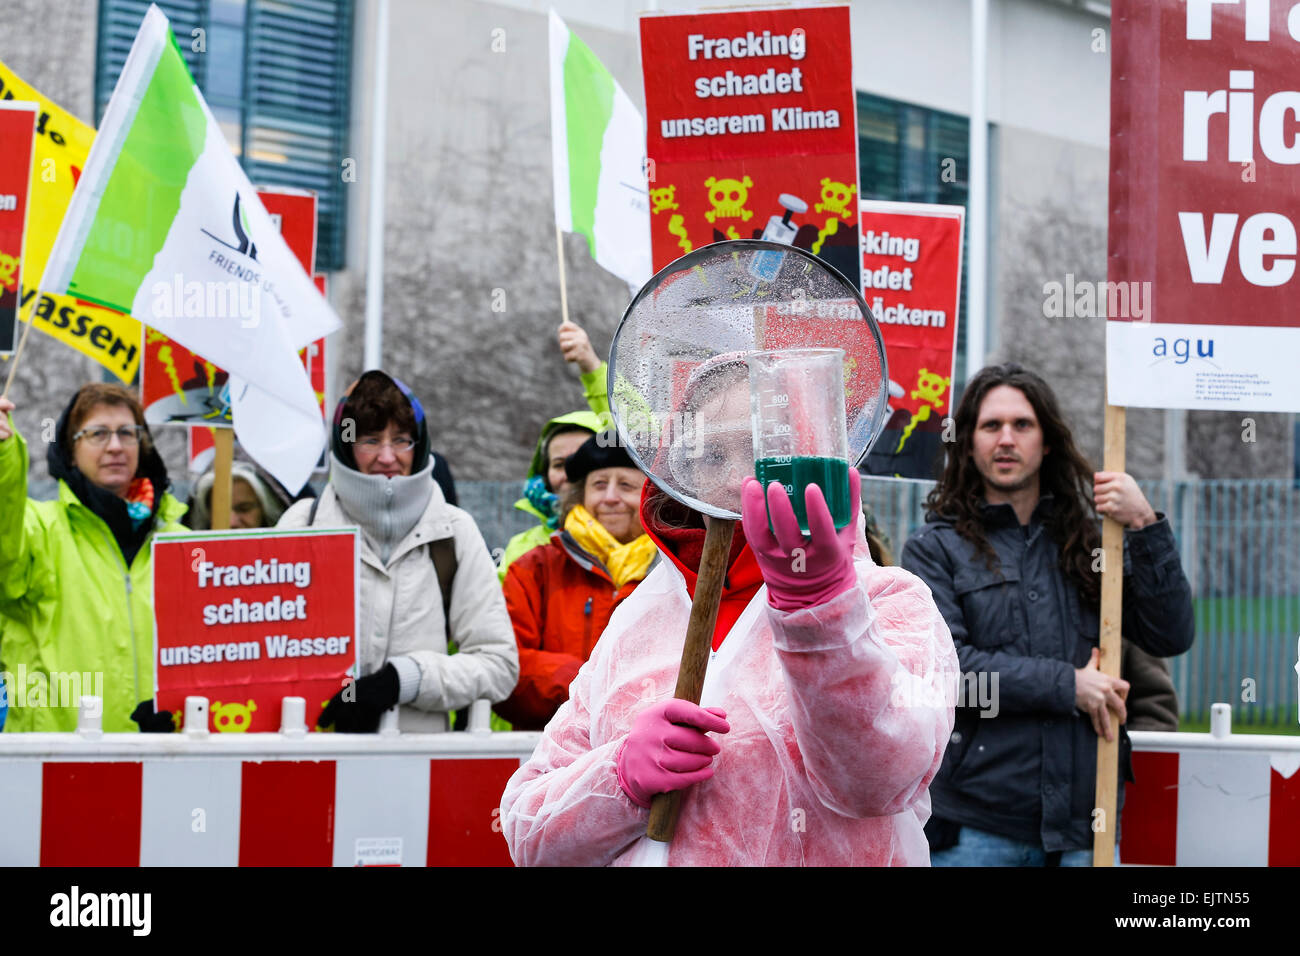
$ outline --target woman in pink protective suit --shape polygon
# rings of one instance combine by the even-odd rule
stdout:
[[[741,510],[700,705],[672,699],[703,541],[704,519],[647,481],[641,503],[642,524],[666,558],[617,610],[529,761],[509,780],[502,799],[503,830],[515,863],[526,865],[928,865],[929,853],[923,827],[931,812],[927,786],[939,766],[953,723],[952,694],[959,668],[950,633],[923,582],[902,569],[877,567],[870,559],[861,520],[836,532],[820,488],[806,489],[811,536],[801,536],[789,499],[776,482],[766,492],[776,534],[769,530],[762,486],[745,475],[752,471],[748,395],[738,375],[714,377],[715,389],[697,389],[691,399],[706,451],[696,467],[712,467],[733,490]],[[653,794],[685,789],[675,838],[669,846],[644,837]],[[854,513],[860,514],[859,477],[848,470]]]

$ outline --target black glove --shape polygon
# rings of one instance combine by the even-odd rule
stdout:
[[[153,699],[149,699],[139,703],[129,718],[138,723],[141,733],[170,733],[175,731],[172,713],[168,711],[155,712]]]
[[[338,733],[372,733],[377,731],[382,714],[398,702],[400,691],[400,682],[396,668],[388,662],[377,673],[365,676],[346,686],[332,697],[326,705],[317,721],[318,727],[327,727],[332,724]]]

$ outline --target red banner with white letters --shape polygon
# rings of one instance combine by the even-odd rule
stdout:
[[[38,104],[13,101],[0,101],[0,353],[11,353],[15,347],[20,298],[25,227],[29,204],[29,188]]]
[[[156,709],[171,711],[179,721],[188,694],[209,698],[211,730],[218,732],[279,731],[282,699],[287,696],[305,697],[307,727],[313,727],[325,703],[340,689],[346,676],[357,674],[358,547],[356,531],[260,531],[156,536],[152,548],[154,610]]]
[[[889,418],[867,461],[866,471],[872,475],[937,480],[943,464],[943,422],[953,414],[952,389],[960,295],[961,259],[964,207],[954,206],[866,201],[861,202],[863,296],[878,321],[885,346],[889,373]]]
[[[1292,3],[1266,0],[1231,3],[1208,0],[1114,0],[1111,93],[1110,204],[1108,284],[1096,297],[1108,315],[1107,356],[1109,402],[1148,407],[1272,411],[1300,411],[1300,380],[1294,375],[1294,357],[1300,353],[1300,313],[1294,308],[1300,195],[1299,82],[1295,67],[1300,28]]]
[[[644,15],[640,30],[645,92],[653,264],[656,271],[691,250],[723,239],[762,238],[810,249],[858,284],[858,175],[855,89],[853,85],[849,6],[823,6],[668,16]]]

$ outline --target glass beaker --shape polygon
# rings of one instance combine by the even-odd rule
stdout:
[[[849,491],[843,372],[844,350],[831,348],[760,351],[748,354],[755,475],[765,489],[771,481],[780,481],[789,496],[802,532],[809,533],[805,499],[806,486],[815,483],[821,488],[837,530],[853,521]]]

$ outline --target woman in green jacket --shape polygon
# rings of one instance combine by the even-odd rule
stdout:
[[[170,714],[153,712],[153,630],[150,538],[155,531],[185,531],[178,521],[185,507],[168,493],[167,471],[150,438],[138,400],[118,385],[93,383],[80,388],[60,417],[46,455],[50,474],[59,480],[58,499],[40,502],[27,499],[28,447],[8,416],[15,404],[0,398],[0,676],[5,681],[8,710],[6,731],[75,731],[80,694],[103,698],[102,727],[109,733],[143,729],[171,730]]]

